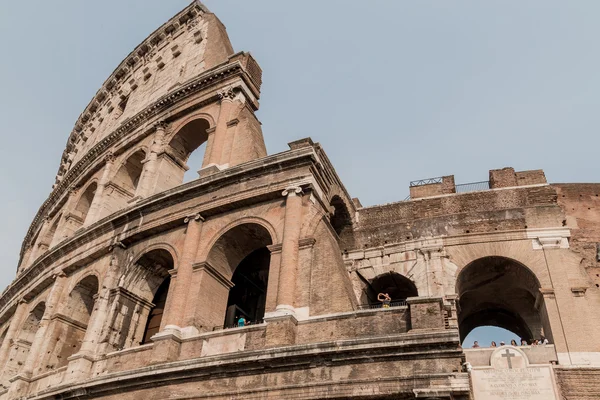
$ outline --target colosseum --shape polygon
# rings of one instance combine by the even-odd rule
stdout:
[[[262,69],[248,52],[234,52],[222,22],[197,0],[150,35],[114,70],[82,113],[68,139],[52,192],[41,206],[24,239],[16,278],[0,296],[0,399],[476,399],[600,399],[600,275],[600,184],[549,184],[542,170],[522,171],[506,168],[489,171],[489,181],[456,185],[453,175],[411,182],[409,198],[394,203],[365,207],[347,192],[322,147],[308,137],[289,143],[289,150],[268,156],[256,112],[259,106]],[[550,344],[464,349],[460,344],[472,330],[485,325],[505,328],[529,342],[544,335]],[[190,154],[204,149],[203,163],[194,180],[182,183]]]

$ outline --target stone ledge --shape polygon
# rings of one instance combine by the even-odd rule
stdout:
[[[205,379],[210,378],[211,374],[220,374],[227,373],[234,374],[254,372],[259,373],[268,367],[270,372],[282,368],[287,369],[295,365],[303,368],[317,356],[321,360],[326,360],[330,363],[346,363],[350,361],[359,362],[396,359],[413,360],[417,358],[460,358],[462,353],[459,347],[458,333],[454,331],[440,331],[423,334],[405,334],[302,345],[298,345],[260,350],[246,351],[165,363],[93,378],[83,384],[77,385],[62,385],[41,392],[32,399],[54,399],[56,395],[64,399],[70,398],[67,393],[83,389],[87,393],[97,395],[112,390],[117,386],[123,390],[133,390],[143,387],[151,382],[155,385],[163,379],[165,383],[194,378]],[[446,350],[440,346],[443,342],[447,344]],[[446,377],[453,374],[441,374]]]

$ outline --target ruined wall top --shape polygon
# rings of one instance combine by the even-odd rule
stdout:
[[[65,174],[78,161],[96,144],[129,119],[162,96],[176,89],[184,83],[221,63],[225,62],[233,53],[233,48],[222,23],[203,5],[198,1],[194,1],[149,36],[125,58],[108,78],[79,117],[68,140],[56,178],[56,183],[60,182]]]

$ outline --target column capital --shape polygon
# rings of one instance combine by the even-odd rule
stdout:
[[[235,93],[234,88],[228,88],[218,92],[219,100],[220,98],[221,102],[228,101],[233,101],[236,96],[236,91]]]
[[[197,214],[190,215],[184,218],[184,224],[187,224],[193,220],[194,221],[199,221],[203,222],[205,220],[201,215],[200,213],[195,213]]]
[[[67,276],[67,274],[63,271],[62,270],[58,272],[53,274],[52,277],[55,281],[56,280],[59,278],[66,278]]]
[[[288,187],[282,191],[282,196],[286,197],[291,196],[298,196],[296,195],[302,196],[303,192],[302,188],[298,186],[290,186],[292,187]]]
[[[159,131],[163,131],[163,132],[167,129],[168,125],[168,123],[163,120],[159,120],[161,121],[157,121],[154,125],[154,129],[158,132]]]
[[[108,152],[104,157],[104,162],[108,164],[110,164],[114,163],[116,159],[115,155],[111,152]]]
[[[112,252],[115,248],[126,249],[126,245],[124,244],[120,241],[119,241],[110,245],[108,249],[109,252]]]

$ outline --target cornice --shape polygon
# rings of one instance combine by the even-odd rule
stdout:
[[[39,257],[8,286],[0,296],[0,317],[10,308],[11,302],[29,286],[37,287],[54,264],[64,255],[83,246],[87,243],[111,232],[123,221],[129,220],[140,215],[146,215],[156,209],[161,208],[161,204],[173,198],[181,199],[193,192],[203,190],[207,191],[241,181],[240,176],[261,175],[266,175],[276,171],[280,171],[312,164],[317,161],[313,147],[309,147],[276,154],[232,167],[203,178],[198,179],[154,195],[129,206],[77,231],[73,236],[61,242]],[[206,217],[220,213],[224,209],[240,202],[244,202],[249,197],[256,198],[258,202],[265,200],[265,194],[257,191],[266,189],[261,187],[243,196],[228,196],[226,200],[219,200],[213,201],[204,209],[200,210]],[[273,198],[279,198],[282,190],[289,186],[290,182],[286,181],[279,184],[269,184],[267,189]],[[176,220],[183,219],[189,214],[189,210],[184,210],[179,213],[175,213],[161,221],[161,225],[168,225]],[[109,252],[109,246],[115,242],[111,240],[106,246],[98,246],[94,254],[94,258],[98,258]],[[144,229],[155,229],[157,225],[147,225]],[[299,182],[307,191],[309,185]],[[75,261],[73,265],[79,265],[79,261]],[[118,240],[126,240],[120,236]]]
[[[46,212],[65,192],[91,165],[122,139],[135,130],[144,126],[153,118],[193,95],[233,77],[240,76],[249,84],[250,80],[239,61],[219,66],[193,79],[174,91],[163,96],[132,117],[126,120],[115,130],[95,145],[72,167],[68,170],[38,211],[24,239],[20,254],[20,263],[22,259],[26,246]],[[203,103],[204,104],[219,100],[216,93]]]

